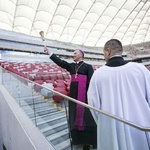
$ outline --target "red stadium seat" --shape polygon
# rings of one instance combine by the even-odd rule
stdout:
[[[49,80],[50,80],[49,75],[43,75],[42,77],[44,81]]]
[[[54,80],[54,82],[57,78],[56,74],[50,74],[49,76],[50,80]]]
[[[57,74],[57,79],[64,79],[63,75],[61,74]]]
[[[64,99],[65,98],[57,94],[54,94],[52,97],[55,102],[58,103],[62,102]],[[54,88],[54,90],[65,95],[68,95],[68,92],[66,90],[57,88]]]
[[[70,75],[68,73],[64,73],[66,74],[63,74],[64,79],[67,80],[65,79],[70,79]]]
[[[64,88],[62,87],[66,88],[66,86],[64,82],[54,82],[54,87],[61,87]]]
[[[42,76],[36,76],[35,75],[34,80],[43,80]]]
[[[43,84],[45,82],[42,80],[35,80],[33,81],[39,84]]]
[[[54,80],[45,80],[46,83],[50,83],[54,84]]]
[[[63,79],[58,79],[54,82],[59,83],[65,83]]]

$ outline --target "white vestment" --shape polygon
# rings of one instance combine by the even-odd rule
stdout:
[[[124,119],[142,127],[150,127],[150,73],[146,67],[141,64],[130,62],[122,66],[114,67],[103,66],[96,70],[93,75],[91,79],[88,91],[88,101],[89,105],[90,105],[106,112]],[[98,150],[150,150],[150,132],[145,132],[137,129],[105,116],[95,111],[91,111],[93,116],[97,124],[98,136]]]

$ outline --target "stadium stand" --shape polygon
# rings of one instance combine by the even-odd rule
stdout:
[[[5,51],[6,52],[1,54],[1,59],[0,63],[1,67],[11,72],[24,78],[34,82],[34,84],[24,81],[20,79],[21,82],[28,86],[31,86],[36,93],[40,93],[44,96],[43,101],[47,102],[50,96],[52,101],[48,103],[53,103],[60,106],[66,101],[64,97],[56,93],[51,92],[40,86],[43,86],[49,88],[64,95],[69,96],[70,86],[70,74],[67,70],[63,69],[52,62],[49,58],[49,56],[45,55],[43,51],[43,43],[40,42],[38,38],[25,36],[21,34],[17,35],[21,38],[13,38],[14,35],[9,33],[8,35],[0,39],[1,48],[1,52]],[[73,51],[77,48],[83,49],[85,52],[85,62],[92,64],[94,71],[100,67],[105,64],[102,49],[101,47],[99,51],[96,49],[89,49],[85,47],[79,47],[72,45],[70,46],[66,44],[55,42],[48,41],[47,43],[48,47],[52,49],[54,53],[55,53],[63,59],[67,60],[68,62],[72,62],[72,55]],[[134,45],[124,46],[125,51],[123,54],[124,59],[129,61],[133,61],[137,62],[142,63],[146,66],[149,71],[150,69],[150,58],[149,47],[150,45],[146,43],[146,46],[142,50],[142,46]],[[45,135],[49,135],[48,138],[54,139],[50,136],[48,133],[52,131],[47,127],[48,129],[44,128],[45,124],[40,122],[39,127]],[[44,112],[39,111],[40,115],[45,115],[49,113],[48,106],[39,109]],[[66,147],[70,147],[70,141],[68,141],[68,137],[65,133],[67,143]],[[36,100],[36,103],[40,104],[40,107],[47,104],[42,104]],[[59,148],[58,143],[58,139],[57,139],[55,143]],[[67,124],[63,122],[63,128]],[[64,132],[64,128],[63,130],[60,132]],[[62,147],[63,144],[59,145]],[[26,103],[31,103],[30,101]]]

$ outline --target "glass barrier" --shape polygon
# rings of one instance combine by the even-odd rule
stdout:
[[[68,93],[61,89],[62,90],[53,91],[53,84],[49,83],[45,83],[41,85],[29,80],[22,78],[22,77],[7,71],[3,69],[2,78],[2,83],[19,105],[32,121],[35,125],[52,145],[53,145],[56,150],[78,150],[83,149],[83,142],[85,145],[84,149],[88,148],[87,144],[91,145],[90,146],[90,150],[98,150],[97,146],[98,147],[103,150],[124,150],[136,148],[136,150],[140,150],[142,149],[146,150],[150,149],[150,144],[149,135],[150,127],[145,128],[123,119],[112,115],[97,109],[93,107],[78,101],[72,98],[68,97]],[[93,118],[92,114],[98,114],[98,118]],[[96,123],[99,127],[97,129]]]

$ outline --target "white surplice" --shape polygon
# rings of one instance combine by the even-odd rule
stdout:
[[[113,67],[103,66],[96,70],[93,75],[91,79],[88,91],[88,101],[89,105],[93,106],[99,109],[124,119],[142,127],[150,127],[150,72],[146,67],[141,64],[130,62],[122,66],[117,67]],[[97,124],[98,134],[98,150],[150,150],[150,132],[145,132],[129,126],[119,122],[113,119],[111,119],[95,111],[91,111],[93,116]]]

